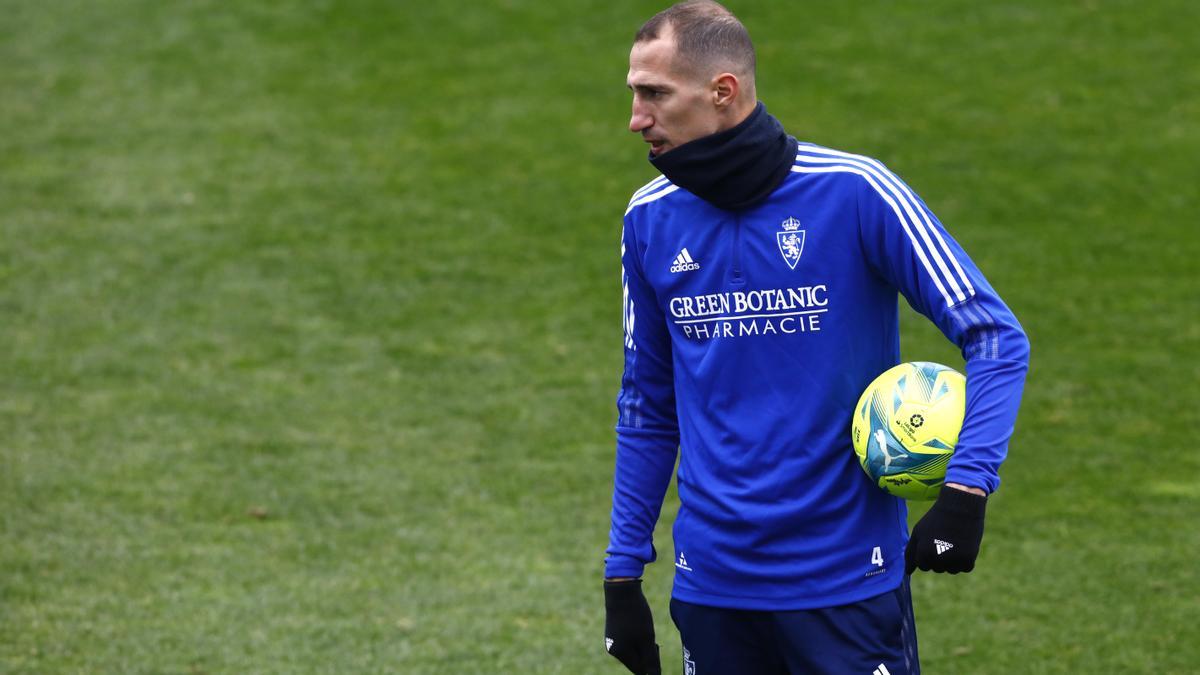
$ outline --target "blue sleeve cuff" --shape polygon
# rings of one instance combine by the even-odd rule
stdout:
[[[639,578],[643,575],[645,564],[641,561],[626,555],[610,555],[605,562],[605,578],[622,578],[626,577],[635,578]]]
[[[998,476],[994,474],[988,475],[982,475],[968,470],[956,469],[952,468],[947,470],[945,483],[954,483],[983,490],[985,493],[990,494],[996,491],[1000,484],[1000,480]]]

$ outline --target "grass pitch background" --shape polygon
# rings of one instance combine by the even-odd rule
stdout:
[[[617,237],[627,195],[652,176],[641,142],[626,132],[625,59],[632,34],[657,3],[178,2],[4,1],[0,17],[0,671],[148,673],[619,673],[602,646],[601,559],[606,537],[620,343]],[[1200,458],[1190,441],[1200,392],[1199,83],[1194,2],[941,2],[913,4],[732,2],[759,45],[761,97],[798,137],[880,157],[918,189],[1022,319],[1033,341],[1033,372],[976,573],[963,577],[918,576],[914,582],[925,673],[1192,672],[1200,660]],[[647,574],[668,672],[678,668],[678,644],[666,613],[671,565],[659,562]],[[931,326],[906,315],[904,357],[962,363]],[[658,534],[659,550],[669,550],[669,507]]]

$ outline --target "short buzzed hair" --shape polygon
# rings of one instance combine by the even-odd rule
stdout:
[[[698,66],[726,67],[738,74],[754,76],[756,64],[755,51],[746,28],[727,8],[711,0],[686,0],[660,12],[647,21],[640,29],[635,38],[635,44],[654,40],[660,37],[664,27],[670,26],[676,42],[676,57],[680,62],[678,67],[694,70]]]

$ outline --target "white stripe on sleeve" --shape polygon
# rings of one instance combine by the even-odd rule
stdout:
[[[666,187],[655,192],[650,193],[635,200],[630,203],[625,213],[627,214],[639,205],[651,202],[663,197],[679,189],[678,186],[668,183]]]
[[[845,165],[811,166],[796,165],[792,167],[791,172],[816,174],[823,173],[852,173],[863,177],[880,196],[893,210],[905,231],[912,242],[917,256],[946,302],[947,306],[952,306],[956,303],[944,285],[941,277],[933,267],[912,231],[906,218],[896,200],[880,186],[873,176],[872,172],[851,166]]]
[[[945,273],[950,284],[955,290],[961,301],[975,294],[973,286],[946,243],[940,232],[931,222],[927,213],[909,187],[897,176],[876,159],[821,147],[811,146],[804,148],[806,152],[842,159],[848,162],[871,170],[901,198],[906,205],[906,209],[913,218],[913,224],[920,233],[936,263]],[[949,260],[958,276],[951,274],[941,258],[943,254]],[[797,158],[815,162],[827,162],[832,160],[798,155]],[[930,232],[942,251],[937,250],[930,239]],[[959,288],[960,279],[966,291],[965,298]],[[913,214],[914,208],[920,219]]]

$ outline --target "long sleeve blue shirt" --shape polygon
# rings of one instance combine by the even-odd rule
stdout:
[[[865,387],[880,373],[899,362],[898,293],[960,347],[966,364],[967,400],[964,426],[945,480],[995,491],[1027,371],[1029,346],[1021,326],[962,249],[909,187],[874,159],[801,143],[791,173],[766,200],[742,211],[723,211],[660,177],[634,193],[625,215],[621,246],[625,364],[618,400],[617,453],[606,577],[636,577],[656,556],[651,537],[677,457],[680,507],[674,527],[675,598],[692,603],[731,608],[777,610],[823,607],[858,601],[898,587],[902,580],[907,532],[905,503],[874,486],[855,462],[849,434],[853,406]]]

